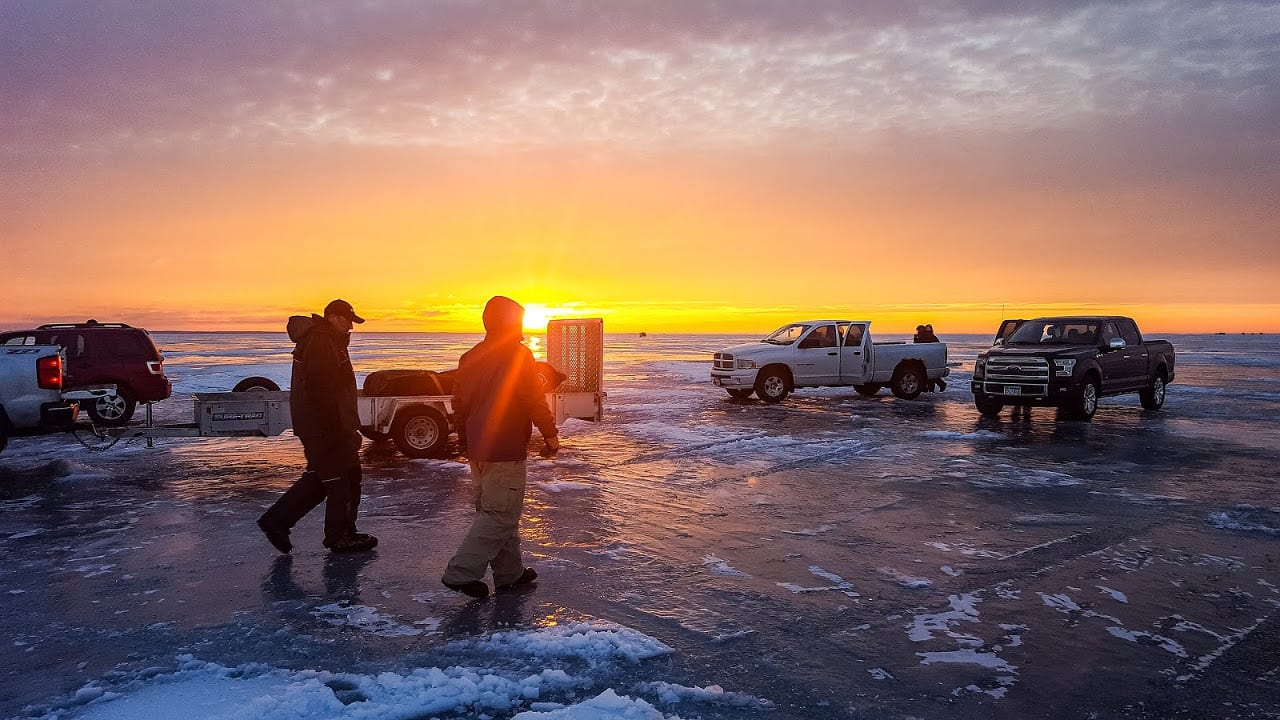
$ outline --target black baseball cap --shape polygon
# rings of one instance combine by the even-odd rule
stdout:
[[[336,315],[348,318],[355,323],[363,323],[364,319],[358,316],[349,302],[341,299],[335,299],[326,306],[324,311],[324,315]]]

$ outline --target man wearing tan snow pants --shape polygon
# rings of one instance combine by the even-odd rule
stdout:
[[[526,456],[534,425],[545,440],[547,456],[559,450],[557,430],[537,374],[531,351],[521,343],[524,308],[509,298],[497,296],[488,301],[482,316],[487,337],[461,357],[454,382],[453,401],[454,420],[464,452],[470,459],[476,512],[471,527],[441,578],[444,586],[477,599],[489,596],[489,588],[483,580],[490,567],[497,591],[531,585],[537,578],[536,570],[524,566],[520,546],[519,527],[526,481]]]
[[[503,462],[471,462],[474,503],[477,514],[468,533],[448,565],[443,578],[445,585],[460,584],[484,577],[487,566],[492,566],[495,586],[501,587],[515,584],[524,571],[518,527],[522,511],[526,478],[526,463],[522,460]]]

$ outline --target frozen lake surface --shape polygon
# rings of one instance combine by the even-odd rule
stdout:
[[[1179,370],[1163,412],[1143,413],[1135,396],[1105,399],[1093,423],[1060,421],[1051,409],[981,420],[966,385],[984,337],[943,337],[952,341],[949,389],[911,402],[839,389],[801,390],[777,406],[731,399],[708,383],[709,353],[746,337],[608,337],[606,419],[600,425],[569,420],[558,459],[533,459],[523,534],[527,559],[541,574],[535,588],[477,602],[442,588],[438,578],[472,518],[467,468],[458,462],[410,459],[367,442],[361,529],[380,536],[376,554],[332,557],[321,548],[318,510],[295,529],[293,556],[278,556],[253,521],[298,474],[303,455],[295,438],[162,440],[90,452],[66,434],[15,438],[0,459],[0,625],[0,716],[27,718],[678,718],[1280,718],[1280,340],[1273,336],[1174,336]],[[227,390],[241,377],[264,374],[287,386],[289,344],[282,334],[157,334],[176,396],[156,406],[157,422],[190,422],[190,392]],[[360,374],[391,367],[449,368],[475,336],[356,334],[351,355]]]

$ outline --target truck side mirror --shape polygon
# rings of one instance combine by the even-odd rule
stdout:
[[[1122,338],[1111,338],[1107,345],[1109,349],[1114,350],[1121,349],[1126,347],[1126,341]]]

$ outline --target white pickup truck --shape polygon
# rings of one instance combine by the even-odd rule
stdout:
[[[899,398],[913,399],[937,380],[949,375],[945,343],[871,342],[869,321],[814,320],[789,323],[758,342],[735,345],[714,354],[711,381],[736,398],[747,398],[754,392],[763,402],[774,403],[782,401],[794,388],[824,386],[853,386],[861,395],[872,396],[887,384]]]
[[[102,388],[63,393],[63,371],[65,363],[61,348],[56,345],[26,345],[22,346],[0,346],[0,452],[6,448],[9,435],[16,431],[46,430],[72,426],[78,414],[78,400],[94,398],[108,391]]]

